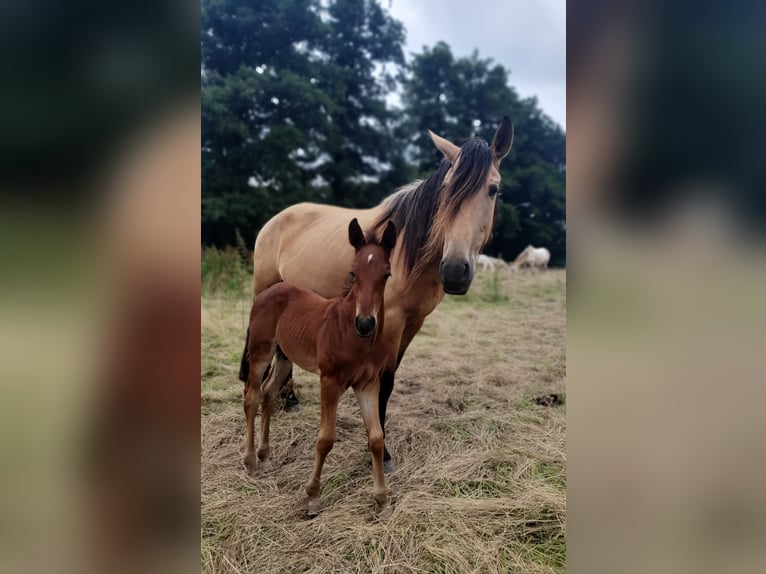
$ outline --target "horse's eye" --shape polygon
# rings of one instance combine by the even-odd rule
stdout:
[[[356,278],[355,274],[353,272],[349,272],[348,277],[348,279],[350,283],[354,283]]]
[[[390,278],[391,276],[391,272],[389,271],[390,272],[386,272],[384,276],[384,280],[385,278],[386,280]]]
[[[499,186],[495,184],[493,184],[489,186],[489,197],[494,197],[499,191]]]

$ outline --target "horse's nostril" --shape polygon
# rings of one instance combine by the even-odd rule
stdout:
[[[355,326],[358,333],[365,335],[371,334],[376,325],[376,321],[374,317],[363,318],[358,316],[355,319]]]
[[[464,270],[464,275],[467,276],[468,276],[470,271],[470,267],[468,263],[465,263]]]

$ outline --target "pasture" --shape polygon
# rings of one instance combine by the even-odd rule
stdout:
[[[318,377],[295,368],[295,384],[303,407],[299,413],[276,412],[271,425],[272,468],[261,470],[257,478],[249,479],[242,463],[245,421],[242,405],[242,384],[237,378],[251,298],[251,275],[236,264],[236,255],[203,260],[202,349],[201,565],[203,572],[530,572],[563,572],[565,568],[565,406],[561,404],[565,391],[565,337],[566,279],[564,270],[478,273],[468,296],[448,296],[428,318],[402,361],[388,410],[386,443],[398,468],[386,478],[394,512],[386,522],[378,522],[372,496],[371,462],[365,430],[353,392],[346,392],[337,411],[337,441],[325,464],[321,489],[322,509],[320,516],[307,520],[305,485],[313,463],[319,420]]]

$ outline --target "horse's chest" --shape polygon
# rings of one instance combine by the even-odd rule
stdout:
[[[425,317],[434,311],[443,297],[443,290],[439,289],[431,289],[424,293],[419,297],[414,297],[407,300],[403,301],[402,308],[404,309],[407,316],[421,318]]]
[[[358,352],[344,352],[340,350],[325,355],[319,366],[322,376],[327,376],[335,379],[346,388],[353,386],[361,382],[366,382],[376,377],[380,369],[380,363],[369,349]]]

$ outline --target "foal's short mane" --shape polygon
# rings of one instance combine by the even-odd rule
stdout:
[[[448,185],[444,185],[445,177],[452,164],[444,158],[436,170],[425,181],[416,181],[401,188],[381,203],[386,208],[374,223],[374,228],[378,228],[391,219],[400,231],[399,242],[403,251],[406,272],[411,280],[416,278],[435,257],[439,257],[443,245],[444,233],[457,214],[464,201],[479,191],[488,176],[494,157],[486,140],[475,138],[466,142],[461,148],[457,161],[457,165]]]

